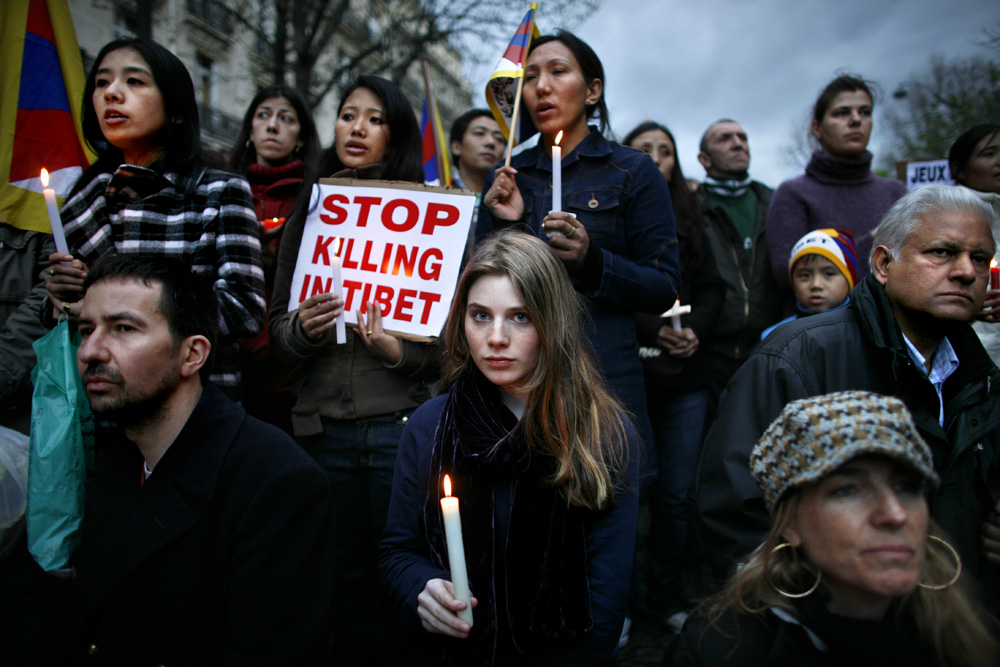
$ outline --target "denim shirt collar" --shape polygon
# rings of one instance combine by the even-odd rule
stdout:
[[[571,153],[563,157],[562,163],[564,168],[576,161],[581,157],[594,158],[604,157],[611,154],[611,145],[596,126],[590,125],[588,134],[574,149]],[[552,167],[551,152],[546,150],[540,139],[538,144],[532,149],[527,150],[512,158],[512,166],[517,169],[533,165],[539,169],[552,173]]]

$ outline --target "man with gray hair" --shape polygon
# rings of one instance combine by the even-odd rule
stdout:
[[[734,565],[760,543],[768,528],[768,513],[747,464],[753,445],[786,404],[794,399],[846,390],[866,390],[903,399],[932,452],[941,484],[928,494],[933,516],[960,553],[967,573],[973,577],[985,602],[997,611],[1000,603],[1000,374],[968,324],[982,308],[988,286],[990,261],[995,253],[998,222],[995,213],[977,197],[961,188],[929,185],[907,194],[891,208],[876,231],[870,258],[871,273],[852,291],[850,307],[800,319],[773,332],[733,377],[721,399],[718,416],[703,445],[694,490],[695,534],[718,583],[724,581]],[[859,558],[864,558],[864,545],[857,545]]]

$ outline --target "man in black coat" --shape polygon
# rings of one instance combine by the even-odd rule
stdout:
[[[331,493],[324,473],[285,433],[253,418],[206,379],[219,316],[211,285],[195,277],[183,262],[161,257],[121,255],[105,259],[88,273],[79,321],[82,338],[77,360],[85,390],[97,418],[115,421],[125,435],[101,453],[89,486],[83,541],[74,558],[75,658],[89,664],[284,665],[323,665],[329,640],[333,550]]]
[[[942,484],[928,495],[933,517],[961,554],[966,570],[977,581],[983,601],[996,606],[1000,600],[1000,375],[968,323],[981,311],[989,282],[989,264],[995,252],[996,217],[992,210],[962,188],[930,185],[903,196],[886,215],[875,234],[870,260],[871,274],[852,291],[850,307],[781,325],[763,342],[729,383],[720,403],[719,416],[709,432],[701,452],[694,490],[695,535],[719,584],[731,574],[733,566],[760,544],[770,522],[760,492],[750,474],[748,461],[751,448],[788,401],[852,388],[896,396],[905,401],[932,453]]]

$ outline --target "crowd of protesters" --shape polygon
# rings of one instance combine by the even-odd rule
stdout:
[[[23,532],[0,555],[0,632],[8,664],[391,665],[611,665],[639,615],[675,639],[668,665],[848,664],[997,665],[1000,615],[1000,290],[989,283],[1000,223],[1000,124],[979,124],[957,138],[948,157],[956,185],[917,189],[874,175],[869,145],[877,87],[857,76],[837,76],[815,101],[811,133],[818,147],[802,175],[773,189],[751,178],[749,133],[733,118],[711,119],[697,149],[704,182],[685,178],[671,130],[652,119],[613,142],[601,59],[569,31],[535,38],[524,66],[523,109],[539,132],[538,142],[503,164],[504,138],[490,110],[470,109],[451,129],[456,184],[478,194],[468,247],[446,324],[436,342],[416,342],[386,332],[378,303],[360,303],[344,345],[333,340],[346,300],[336,292],[312,295],[290,310],[293,276],[318,177],[423,182],[420,133],[412,107],[397,85],[374,75],[358,75],[342,95],[333,128],[317,127],[300,92],[283,84],[262,88],[248,107],[225,172],[210,167],[202,153],[195,90],[182,61],[156,42],[124,38],[104,46],[86,79],[82,134],[98,157],[73,187],[60,212],[70,253],[56,252],[49,236],[1,225],[0,427],[28,434],[35,342],[66,317],[82,337],[76,359],[86,397],[99,423],[96,463],[87,480],[83,536],[68,568],[45,573],[32,561]],[[470,597],[453,584],[440,479],[447,472],[461,497]],[[562,206],[554,208],[552,146],[561,145]],[[649,535],[637,542],[640,505],[649,506]]]

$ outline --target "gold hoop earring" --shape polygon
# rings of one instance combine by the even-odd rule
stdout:
[[[769,571],[766,575],[768,582],[776,592],[785,597],[793,599],[799,599],[807,597],[816,591],[822,580],[822,573],[817,569],[817,578],[811,587],[803,593],[790,593],[781,589],[772,582]],[[796,548],[788,542],[775,546],[768,556],[772,556],[781,550],[787,548]]]
[[[946,541],[939,537],[931,535],[927,535],[928,540],[933,540],[943,545],[948,550],[955,561],[956,565],[956,569],[954,574],[949,581],[943,584],[937,585],[918,583],[921,588],[938,591],[947,589],[954,585],[958,580],[962,571],[962,563],[958,552]]]

